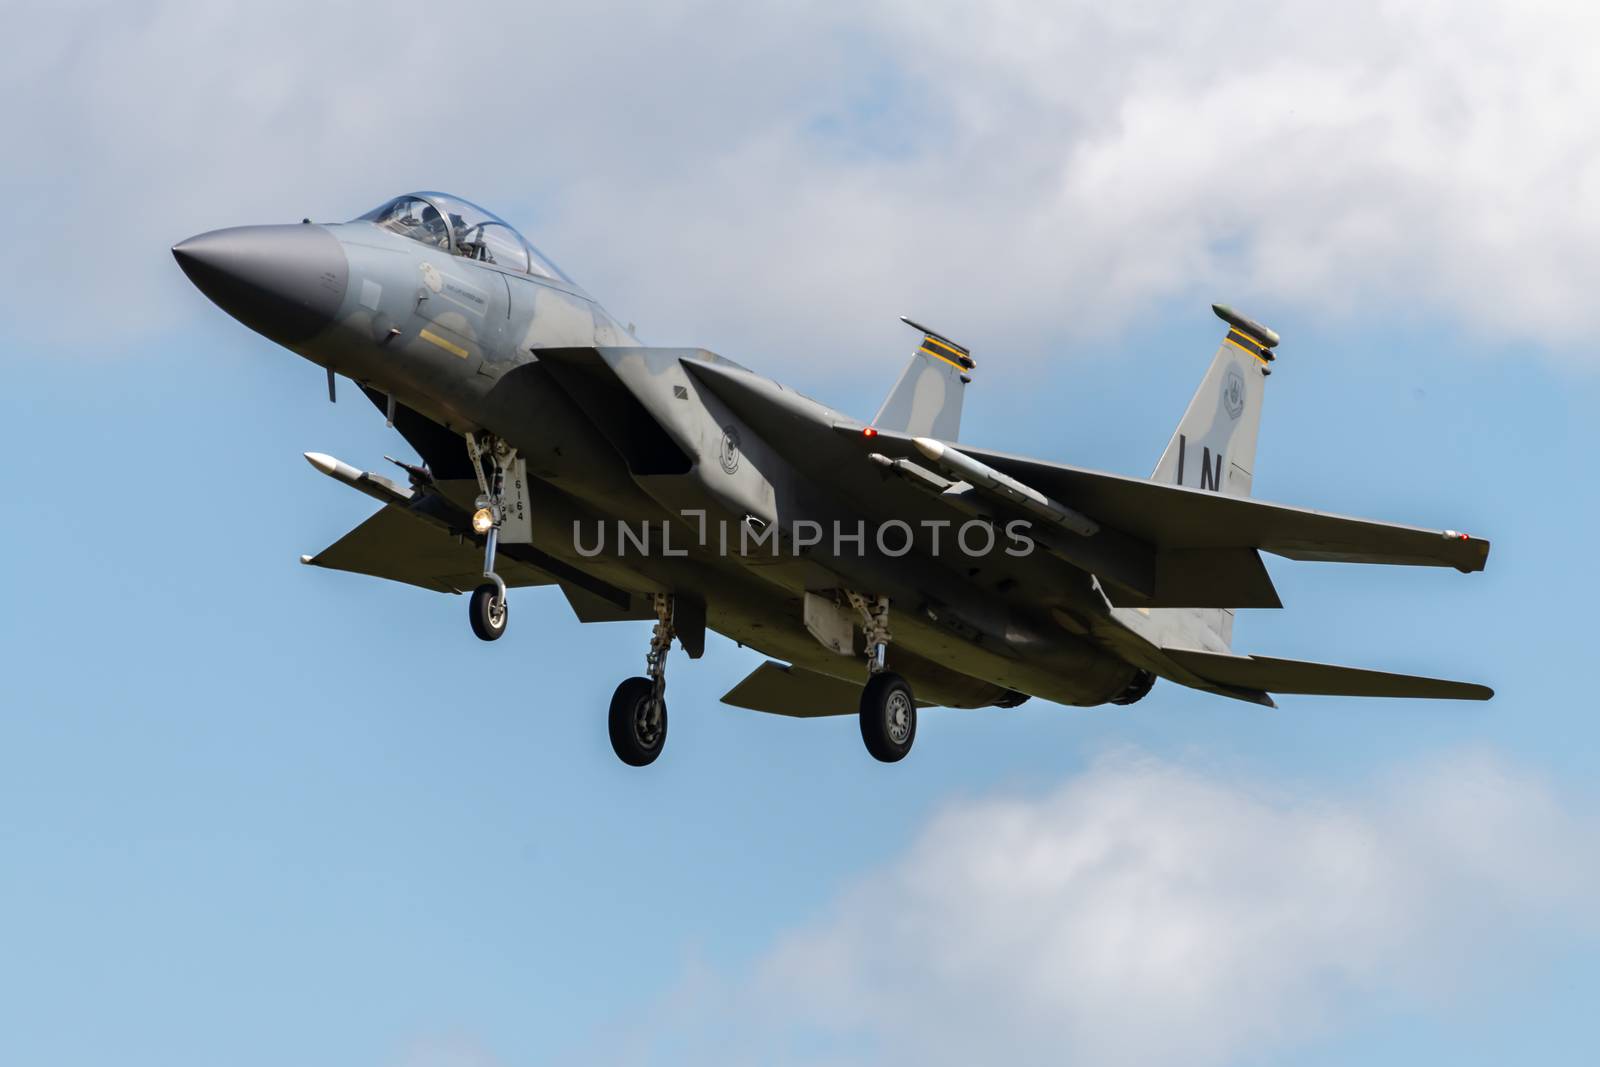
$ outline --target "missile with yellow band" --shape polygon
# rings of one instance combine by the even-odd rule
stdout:
[[[902,315],[901,321],[923,333],[924,337],[919,348],[919,352],[950,364],[960,371],[964,380],[968,380],[968,374],[976,365],[970,354],[970,350],[952,341],[948,338]]]
[[[1214,304],[1212,308],[1215,314],[1231,326],[1224,342],[1248,352],[1264,365],[1273,362],[1276,356],[1271,350],[1280,343],[1279,335],[1274,331],[1240,314],[1227,306]]]

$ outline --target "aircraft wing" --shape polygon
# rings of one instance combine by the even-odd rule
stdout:
[[[317,555],[301,557],[303,564],[379,577],[440,592],[454,593],[471,590],[482,583],[483,550],[474,540],[458,537],[411,512],[402,505],[390,503]],[[553,584],[556,578],[537,567],[502,552],[498,570],[508,586],[517,587]]]
[[[463,479],[438,479],[425,471],[427,488],[404,488],[381,476],[362,471],[323,453],[305,454],[312,466],[335,480],[385,503],[385,507],[316,556],[301,556],[301,563],[378,577],[441,592],[464,592],[483,584],[483,539],[469,531],[467,514],[452,498],[470,497],[475,481]],[[547,553],[532,543],[501,542],[497,551],[497,571],[509,587],[560,584],[581,621],[653,617],[650,613],[641,615],[633,594]],[[438,454],[440,465],[451,461],[447,455]]]
[[[1164,647],[1161,652],[1184,668],[1212,684],[1238,689],[1288,694],[1487,700],[1494,695],[1491,688],[1477,684],[1302,661]]]
[[[1343,516],[1175,485],[1170,485],[957,445],[962,453],[1070,506],[1098,523],[1163,551],[1255,549],[1298,560],[1455,567],[1465,573],[1485,569],[1490,542],[1459,533]],[[910,435],[880,431],[868,439],[859,426],[835,426],[836,432],[860,440],[863,453],[877,452],[894,458],[921,459]]]
[[[1160,483],[963,446],[944,447],[1012,482],[1009,494],[988,493],[984,499],[1008,510],[1019,492],[1041,501],[1058,520],[1054,525],[1035,521],[1033,533],[1046,540],[1049,552],[1099,577],[1113,605],[1133,607],[1240,608],[1282,606],[1257,552],[1264,551],[1294,559],[1457,567],[1464,572],[1484,569],[1490,543],[1451,531],[1352,518],[1179,485]],[[849,491],[868,491],[882,506],[908,514],[928,500],[945,507],[959,507],[951,478],[927,477],[929,461],[912,435],[838,418],[819,423],[817,407],[793,392],[736,367],[685,361],[685,366],[802,471]],[[885,482],[874,454],[889,462],[904,461],[902,485]]]

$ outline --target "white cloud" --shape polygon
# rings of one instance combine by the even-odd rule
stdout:
[[[817,919],[783,936],[749,971],[713,983],[700,968],[671,999],[661,1048],[721,1047],[721,1061],[919,1063],[1218,1064],[1261,1056],[1314,1038],[1341,1024],[1407,1004],[1424,1010],[1469,1000],[1513,982],[1552,946],[1593,936],[1592,899],[1600,884],[1593,811],[1566,806],[1542,781],[1485,754],[1469,752],[1412,769],[1364,789],[1298,793],[1128,754],[1106,759],[1050,793],[956,803],[932,820],[909,849],[846,891]]]
[[[739,5],[727,0],[686,0],[652,6],[479,4],[449,12],[417,4],[149,4],[29,10],[18,33],[31,44],[0,76],[11,107],[2,121],[10,152],[0,178],[26,223],[27,253],[8,257],[4,291],[58,337],[165,326],[184,307],[165,246],[194,230],[246,221],[351,215],[400,187],[445,186],[503,208],[655,340],[712,341],[752,360],[773,351],[858,353],[864,339],[891,336],[893,313],[914,310],[976,341],[1035,350],[1064,331],[1114,329],[1171,301],[1225,296],[1263,315],[1439,314],[1470,328],[1567,349],[1600,325],[1600,309],[1586,292],[1600,245],[1600,144],[1589,134],[1600,78],[1589,54],[1600,12],[1562,3],[1285,4],[904,3]]]

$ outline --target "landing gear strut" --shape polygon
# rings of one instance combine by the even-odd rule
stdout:
[[[915,738],[917,719],[916,704],[910,687],[903,677],[886,668],[887,648],[891,638],[888,626],[889,602],[887,597],[880,596],[871,601],[857,593],[846,591],[846,596],[861,617],[866,640],[868,679],[862,693],[859,713],[862,738],[869,753],[880,762],[898,762],[909,753]]]
[[[666,658],[675,634],[672,619],[674,604],[672,594],[654,594],[652,600],[657,619],[646,658],[647,676],[626,679],[617,687],[610,705],[608,721],[610,740],[617,757],[630,766],[643,767],[655,761],[664,746],[668,721],[664,695]]]
[[[504,634],[508,623],[509,609],[505,584],[495,571],[494,565],[500,527],[505,518],[504,501],[505,473],[515,459],[516,452],[502,440],[491,437],[481,439],[469,432],[466,436],[467,446],[480,488],[472,521],[473,530],[485,537],[483,577],[489,580],[474,590],[469,603],[469,618],[474,634],[483,641],[494,641]],[[483,459],[489,459],[492,474],[485,476]]]

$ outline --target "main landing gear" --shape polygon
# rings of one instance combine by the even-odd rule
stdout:
[[[673,625],[674,600],[671,594],[654,594],[652,600],[657,619],[646,658],[647,676],[625,679],[617,688],[611,701],[608,720],[610,740],[617,757],[630,766],[643,767],[655,761],[664,746],[668,721],[664,695],[666,658],[672,641],[676,635]]]
[[[862,692],[859,713],[861,734],[868,752],[877,760],[888,763],[897,762],[909,753],[915,738],[917,719],[916,704],[910,687],[904,678],[886,669],[886,651],[891,637],[888,626],[889,602],[887,597],[880,596],[871,601],[857,593],[846,591],[846,596],[861,617],[866,638],[868,681]]]
[[[469,619],[474,634],[483,641],[495,641],[504,634],[508,623],[509,609],[505,583],[493,569],[500,528],[505,518],[505,476],[517,453],[501,439],[487,437],[481,440],[470,432],[465,438],[481,490],[472,519],[473,530],[485,538],[483,577],[489,580],[474,590],[469,601]],[[489,459],[492,473],[486,477],[483,462]]]

